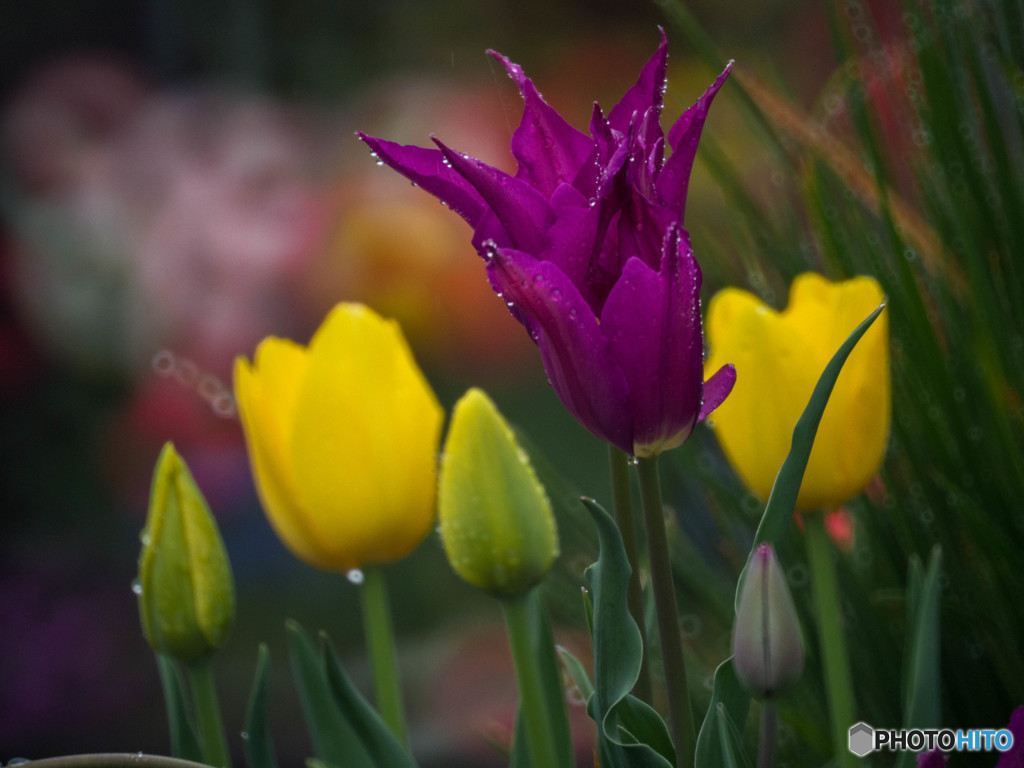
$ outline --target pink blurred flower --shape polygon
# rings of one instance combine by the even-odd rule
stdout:
[[[271,332],[286,333],[304,326],[297,276],[315,257],[327,233],[331,201],[325,181],[331,155],[313,117],[268,101],[208,92],[175,95],[146,91],[136,77],[112,64],[71,60],[30,81],[6,110],[4,139],[18,185],[10,213],[18,248],[12,283],[25,320],[51,354],[77,367],[120,373],[139,371],[159,349],[170,346],[220,375],[226,375],[234,356]]]

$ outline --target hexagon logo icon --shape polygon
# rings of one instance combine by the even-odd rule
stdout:
[[[859,722],[850,727],[848,734],[848,747],[850,752],[859,757],[864,757],[873,751],[873,739],[874,729],[869,725],[863,722]]]

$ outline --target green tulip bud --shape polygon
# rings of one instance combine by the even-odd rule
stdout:
[[[233,623],[235,603],[232,573],[220,534],[206,502],[187,467],[170,442],[164,446],[156,465],[146,526],[143,531],[138,580],[134,588],[138,595],[143,632],[154,651],[190,664],[207,657],[223,645]]]
[[[770,698],[781,692],[799,679],[804,667],[804,647],[797,613],[782,570],[771,544],[763,544],[757,548],[748,565],[738,605],[733,634],[733,664],[738,679],[745,688],[757,697]]]
[[[448,560],[460,577],[479,588],[500,596],[510,597],[524,594],[546,574],[558,554],[557,532],[550,502],[531,465],[528,456],[518,444],[512,431],[485,393],[478,389],[470,389],[455,406],[442,460],[438,503],[441,535]]]

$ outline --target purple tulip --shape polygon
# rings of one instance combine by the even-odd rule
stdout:
[[[667,42],[663,31],[661,45],[632,87],[606,117],[595,103],[589,137],[571,126],[547,104],[519,66],[492,51],[518,85],[526,106],[511,147],[519,168],[514,177],[449,148],[432,136],[438,150],[402,145],[358,134],[377,158],[446,203],[474,228],[473,244],[484,258],[491,285],[539,346],[548,377],[565,406],[579,422],[597,436],[636,456],[652,456],[683,443],[696,423],[724,401],[736,378],[731,364],[703,381],[703,341],[699,293],[702,278],[683,221],[688,182],[700,134],[711,102],[729,72],[729,66],[693,106],[686,110],[667,133],[672,155],[665,161],[665,138],[660,122],[667,64]]]

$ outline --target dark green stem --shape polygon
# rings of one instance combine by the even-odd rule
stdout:
[[[824,527],[824,513],[818,512],[804,514],[807,550],[818,622],[818,630],[833,737],[833,745],[840,767],[854,768],[856,764],[854,756],[846,748],[848,729],[855,721],[854,712],[853,686],[840,613],[840,600],[832,544]]]
[[[63,756],[30,761],[24,765],[33,768],[210,768],[204,764],[169,757],[136,753],[98,753]]]
[[[524,720],[526,730],[527,746],[531,766],[549,766],[555,768],[559,766],[554,736],[551,729],[552,718],[548,712],[540,666],[532,646],[528,604],[528,595],[504,599],[502,602],[520,695],[522,699],[521,716]]]
[[[649,659],[643,598],[641,588],[635,528],[629,480],[628,455],[620,449],[610,444],[608,448],[609,464],[613,496],[613,508],[631,570],[627,599],[630,612],[640,631],[644,649],[639,676],[633,692],[636,697],[650,704],[652,700],[652,691],[649,667]]]
[[[216,768],[228,768],[231,764],[212,671],[212,659],[206,658],[193,663],[186,665],[191,690],[197,730],[203,759],[207,764]]]
[[[677,768],[693,768],[696,734],[686,677],[674,584],[669,554],[657,462],[657,456],[639,459],[637,467],[649,553],[651,581],[655,603],[667,690],[670,730],[675,744]]]
[[[777,743],[777,711],[775,703],[769,699],[761,701],[759,746],[757,767],[762,768],[774,768]]]
[[[408,741],[401,688],[399,680],[397,656],[383,566],[369,566],[364,571],[364,582],[361,589],[365,633],[374,678],[376,702],[379,713],[394,735],[404,746],[408,746]]]

